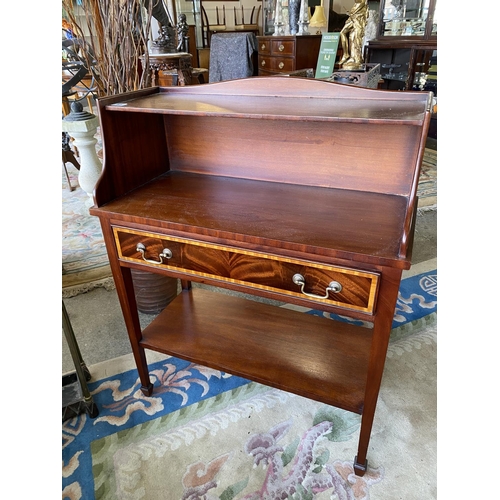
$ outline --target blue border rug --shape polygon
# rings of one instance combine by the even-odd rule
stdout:
[[[360,419],[357,415],[198,365],[171,357],[149,366],[155,392],[152,397],[143,396],[136,369],[93,382],[89,386],[99,410],[99,416],[93,420],[84,414],[64,422],[62,427],[63,499],[126,499],[217,500],[289,498],[294,499],[392,499],[384,488],[396,465],[389,467],[386,462],[398,447],[400,436],[385,438],[375,447],[376,436],[372,435],[369,460],[376,460],[362,479],[353,474],[352,463],[356,450]],[[394,384],[403,377],[411,375],[410,382],[419,376],[408,372],[411,366],[423,376],[433,369],[424,368],[421,358],[425,349],[435,350],[436,337],[435,326],[437,310],[437,271],[433,270],[402,280],[385,371],[404,370],[395,377]],[[384,396],[382,389],[376,416],[389,412],[387,420],[395,420],[395,410],[386,407],[391,395]],[[430,484],[434,466],[431,455],[423,483]],[[410,488],[420,495],[414,498],[433,498],[428,491],[420,491],[415,485]],[[408,452],[399,450],[406,455],[394,459],[398,467],[408,460]],[[398,432],[409,433],[406,441],[410,443],[415,429],[400,428]],[[372,451],[386,444],[389,451],[378,456]],[[386,432],[386,423],[376,425],[373,434]],[[298,308],[308,314],[331,316],[319,311]],[[409,499],[398,487],[394,497]],[[401,418],[410,419],[416,410],[407,409],[412,415],[402,412]],[[426,448],[433,446],[432,430]],[[425,453],[417,447],[410,455]],[[414,471],[410,476],[408,488],[415,479]],[[340,315],[334,317],[343,321],[350,321]],[[407,387],[404,394],[411,394],[411,387]],[[415,402],[417,410],[423,404]],[[388,386],[394,382],[389,377]]]

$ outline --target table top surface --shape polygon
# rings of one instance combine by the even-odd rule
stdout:
[[[356,254],[381,259],[405,261],[399,257],[407,199],[401,196],[343,190],[218,176],[202,175],[171,171],[142,187],[97,209],[96,213],[109,214],[116,218],[206,236],[304,252],[351,258]]]

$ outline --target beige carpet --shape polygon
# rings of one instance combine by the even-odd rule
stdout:
[[[432,149],[426,148],[424,154],[420,175],[417,194],[419,199],[418,206],[419,211],[435,210],[437,207],[437,151]]]

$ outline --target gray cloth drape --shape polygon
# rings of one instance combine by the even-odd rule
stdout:
[[[246,32],[240,33],[214,33],[211,38],[210,47],[209,81],[210,83],[219,81],[251,77],[253,74],[252,54],[257,50],[257,39],[254,33]]]

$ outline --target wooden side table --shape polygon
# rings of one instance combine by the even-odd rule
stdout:
[[[188,53],[180,53],[152,54],[149,55],[149,68],[152,86],[180,86],[191,85],[192,69],[192,55]],[[141,62],[144,68],[146,58],[142,55]]]
[[[360,477],[366,472],[368,448],[403,269],[410,269],[417,207],[417,185],[431,115],[432,93],[422,92],[386,92],[307,78],[280,78],[263,76],[190,87],[150,88],[98,100],[106,163],[89,213],[99,218],[143,393],[149,397],[153,391],[145,350],[157,351],[332,405],[362,415],[354,473]],[[140,324],[131,270],[142,270],[181,280],[182,292],[143,330]],[[216,293],[218,288],[345,316],[357,321],[347,323],[225,293]],[[216,288],[192,287],[192,281]]]

